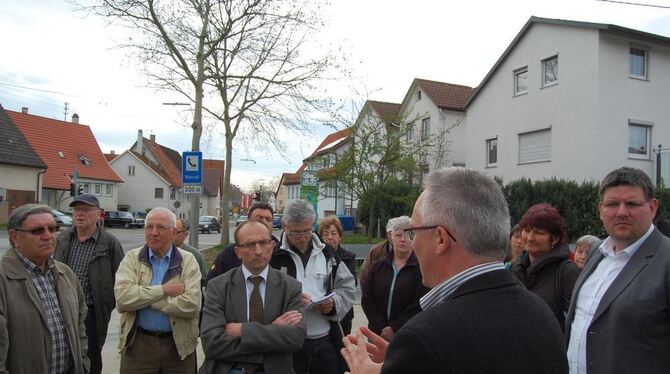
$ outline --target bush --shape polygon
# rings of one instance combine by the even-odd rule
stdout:
[[[380,222],[383,234],[386,223],[391,218],[406,215],[411,215],[414,204],[420,193],[419,188],[402,181],[394,180],[390,180],[376,187],[360,197],[358,204],[357,213],[358,221],[368,227],[368,235],[371,235],[377,227],[377,219]]]

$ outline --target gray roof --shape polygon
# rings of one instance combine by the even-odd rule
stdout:
[[[666,46],[670,46],[670,38],[663,36],[611,24],[607,24],[544,18],[532,16],[523,27],[493,66],[484,78],[480,84],[474,91],[465,105],[465,109],[471,104],[493,76],[504,61],[520,41],[533,24],[538,23],[564,26],[585,28],[603,31],[613,34],[628,37],[632,37],[644,40],[653,41]]]
[[[7,114],[1,104],[0,106],[0,164],[23,166],[27,167],[43,169],[48,168],[42,160]]]

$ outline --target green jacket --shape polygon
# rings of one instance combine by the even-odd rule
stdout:
[[[103,227],[99,227],[99,234],[93,255],[89,263],[88,271],[93,301],[93,308],[95,312],[97,334],[99,346],[103,347],[106,337],[111,313],[115,306],[114,289],[115,275],[120,263],[124,256],[122,247],[118,239],[107,232]],[[60,234],[57,239],[57,246],[54,259],[66,263],[70,253],[71,234],[76,228],[73,226]]]
[[[48,373],[51,353],[51,337],[46,320],[46,313],[29,273],[21,262],[14,249],[10,249],[0,259],[0,373],[23,374]],[[55,261],[55,273],[56,291],[67,334],[72,362],[70,374],[83,374],[89,372],[89,360],[86,355],[87,343],[84,323],[87,313],[84,296],[76,276],[65,264]]]

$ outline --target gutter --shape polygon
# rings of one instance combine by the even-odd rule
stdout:
[[[37,174],[36,189],[36,199],[35,203],[40,203],[41,197],[40,181],[41,175],[47,171],[47,169],[43,169]]]

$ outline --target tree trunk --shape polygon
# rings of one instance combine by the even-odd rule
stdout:
[[[221,245],[226,245],[230,242],[229,233],[229,227],[228,210],[231,191],[231,183],[232,155],[232,150],[233,136],[231,132],[227,130],[225,134],[226,150],[224,177],[224,190],[222,202],[224,213],[222,220]],[[230,124],[225,124],[226,129],[230,129]]]

